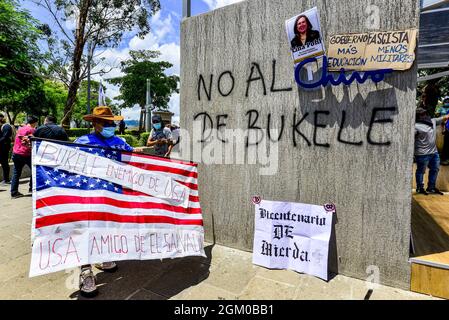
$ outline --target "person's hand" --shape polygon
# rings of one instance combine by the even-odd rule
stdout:
[[[163,156],[166,157],[168,157],[166,158],[170,157],[170,152],[168,152]]]
[[[139,153],[143,153],[144,152],[144,148],[142,147],[137,147],[133,149],[133,152]]]
[[[22,144],[26,146],[31,146],[31,144],[30,137],[28,136],[23,136],[21,139]]]

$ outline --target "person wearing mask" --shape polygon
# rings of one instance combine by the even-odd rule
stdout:
[[[153,128],[147,141],[147,147],[154,147],[155,153],[157,156],[164,157],[169,157],[173,146],[171,130],[167,127],[164,127],[163,124],[162,119],[160,115],[154,115],[152,118],[152,126]]]
[[[12,160],[14,164],[13,174],[11,184],[11,198],[15,199],[23,196],[23,194],[18,191],[19,185],[19,180],[21,176],[24,166],[27,165],[31,169],[31,144],[29,139],[34,133],[38,123],[38,119],[33,116],[28,117],[26,125],[18,129],[15,139],[13,150]],[[30,176],[29,188],[29,192],[33,191],[32,190],[32,179]]]
[[[116,126],[115,121],[119,121],[124,118],[121,116],[113,115],[112,110],[106,106],[100,106],[93,109],[93,113],[82,118],[90,123],[91,121],[94,130],[92,133],[79,137],[75,142],[75,143],[106,147],[114,149],[132,152],[143,152],[143,148],[133,148],[122,139],[116,136],[115,133]],[[98,292],[96,284],[96,279],[91,265],[83,265],[81,268],[79,283],[80,292],[83,297],[94,297]],[[117,266],[115,262],[106,262],[94,265],[99,269],[108,272],[113,272],[117,270]]]
[[[436,126],[441,124],[449,119],[449,115],[438,118],[431,118],[429,115],[427,110],[423,108],[417,108],[416,113],[415,136],[415,142],[414,153],[417,165],[416,174],[416,188],[417,193],[428,195],[430,193],[444,195],[441,191],[436,188],[436,183],[438,175],[440,163],[440,160],[436,145]],[[429,168],[428,186],[426,191],[424,188],[423,178],[427,167]]]
[[[55,117],[51,115],[47,115],[44,121],[44,125],[41,126],[37,128],[34,134],[34,137],[54,140],[65,141],[69,141],[69,138],[65,130],[60,126],[56,125],[56,121],[57,121]]]
[[[0,113],[0,164],[2,168],[3,172],[3,181],[0,182],[2,185],[9,184],[10,182],[9,154],[11,147],[11,142],[14,137],[14,133],[15,131],[14,127],[7,123],[4,115]]]

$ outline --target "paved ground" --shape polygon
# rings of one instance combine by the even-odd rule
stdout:
[[[369,289],[368,283],[339,275],[328,283],[316,278],[289,271],[276,271],[254,266],[251,261],[251,253],[244,252],[216,245],[210,245],[206,247],[207,258],[188,258],[168,260],[118,262],[119,270],[112,274],[97,271],[100,294],[96,299],[244,299],[364,299]],[[10,200],[8,187],[0,187],[0,206],[0,299],[81,299],[78,295],[78,269],[74,269],[33,278],[28,278],[31,247],[30,241],[31,197]],[[372,292],[370,299],[430,299],[432,298],[389,287],[380,286]],[[28,186],[24,180],[20,187],[21,193],[26,193]]]

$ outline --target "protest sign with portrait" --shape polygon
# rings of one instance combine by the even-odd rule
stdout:
[[[322,39],[322,34],[320,21],[318,11],[316,7],[313,8],[286,21],[286,29],[290,45],[291,52],[295,65],[308,58],[317,57],[315,58],[325,55],[324,41]]]

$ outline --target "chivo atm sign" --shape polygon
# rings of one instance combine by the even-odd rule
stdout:
[[[351,75],[347,76],[345,68],[340,69],[338,77],[334,77],[334,75],[328,73],[328,57],[322,56],[323,64],[321,70],[321,75],[319,79],[312,78],[307,81],[301,78],[301,74],[307,74],[302,70],[306,69],[310,69],[312,63],[317,63],[317,58],[309,58],[296,65],[295,70],[295,81],[299,86],[307,89],[311,89],[323,86],[331,85],[336,86],[341,85],[339,84],[349,85],[356,81],[361,84],[365,83],[369,78],[375,83],[383,81],[386,74],[392,73],[394,69],[383,69],[361,72],[354,71]]]

